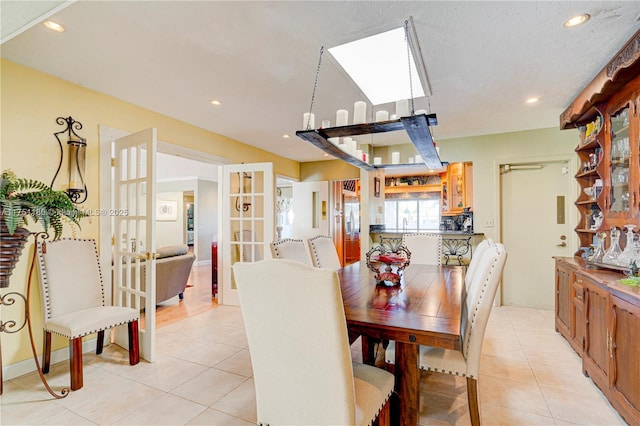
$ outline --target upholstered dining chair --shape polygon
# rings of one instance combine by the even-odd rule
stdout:
[[[97,333],[97,355],[102,353],[105,330],[127,323],[129,336],[129,364],[134,365],[139,363],[139,350],[138,329],[139,311],[131,308],[105,305],[105,295],[95,239],[62,239],[54,242],[38,242],[37,251],[44,317],[44,344],[42,368],[44,373],[48,373],[50,365],[51,345],[51,335],[55,334],[69,338],[71,389],[76,390],[83,387],[82,342],[83,336]]]
[[[434,265],[441,265],[442,249],[442,239],[441,235],[425,233],[419,233],[417,234],[404,234],[402,238],[402,244],[411,252],[411,263],[417,264]]]
[[[480,259],[485,251],[488,247],[494,244],[494,239],[487,237],[478,244],[476,248],[469,264],[466,271],[465,278],[465,287],[467,291],[471,282],[471,277],[475,276],[475,271],[478,266]]]
[[[507,252],[502,244],[489,245],[479,257],[478,264],[471,278],[471,282],[465,297],[461,305],[461,351],[425,346],[420,346],[420,366],[423,370],[465,377],[467,384],[467,393],[471,422],[475,426],[480,425],[480,418],[477,386],[482,346],[484,334],[507,257]],[[386,362],[392,365],[395,361],[395,348],[392,341],[385,353]]]
[[[308,243],[313,265],[315,267],[321,268],[338,269],[342,267],[335,245],[331,237],[322,235],[318,235],[318,236],[308,239]]]
[[[388,424],[388,401],[394,387],[394,376],[388,372],[372,366],[352,362],[339,280],[336,271],[314,267],[288,260],[271,259],[252,263],[237,263],[233,266],[251,357],[255,382],[258,425],[370,425],[378,417],[381,424]]]
[[[305,242],[301,239],[286,238],[270,244],[273,258],[294,260],[311,266],[312,264]]]

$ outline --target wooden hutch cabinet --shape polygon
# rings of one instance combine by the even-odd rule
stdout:
[[[581,191],[575,203],[579,216],[576,230],[581,247],[589,247],[597,233],[616,227],[624,231],[624,225],[631,224],[640,228],[640,32],[639,30],[563,113],[560,118],[561,129],[578,128],[580,137],[576,151],[580,164],[576,179]],[[640,424],[640,289],[623,285],[618,281],[625,276],[620,271],[595,268],[580,257],[584,250],[580,249],[573,258],[556,258],[556,329],[571,345],[582,358],[583,371],[601,390],[624,419],[631,424]],[[621,242],[623,248],[626,242],[622,231]]]

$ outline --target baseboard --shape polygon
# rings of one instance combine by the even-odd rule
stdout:
[[[2,369],[2,374],[3,380],[9,380],[32,372],[36,372],[37,370],[35,362],[32,357],[29,359],[5,366]],[[65,347],[51,352],[51,365],[61,362],[69,360],[69,351],[68,347]],[[96,338],[94,338],[83,342],[82,349],[83,353],[94,352],[96,348]],[[38,362],[42,363],[42,354],[39,354]]]
[[[198,267],[201,266],[211,265],[212,263],[213,262],[209,259],[210,260],[206,260],[198,261],[194,262],[194,266]]]

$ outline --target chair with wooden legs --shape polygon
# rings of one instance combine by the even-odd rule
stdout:
[[[129,336],[129,364],[134,365],[139,362],[139,351],[138,328],[139,313],[136,309],[105,305],[104,290],[95,239],[62,239],[54,242],[38,242],[37,252],[44,317],[44,344],[42,368],[43,373],[48,373],[50,367],[51,341],[52,333],[69,338],[71,389],[76,390],[83,387],[82,337],[97,333],[97,355],[102,353],[105,330],[127,323]]]
[[[502,244],[498,244],[489,245],[478,258],[478,263],[474,272],[461,307],[461,335],[462,339],[461,350],[451,350],[427,346],[420,346],[420,367],[424,370],[466,377],[468,402],[472,426],[480,426],[478,391],[477,385],[482,345],[484,334],[496,293],[507,257],[507,253]],[[395,363],[395,348],[392,341],[385,353],[386,363],[391,364]]]
[[[381,426],[389,422],[389,399],[394,387],[394,376],[385,370],[363,364],[352,362],[339,279],[335,270],[316,268],[292,260],[270,259],[251,263],[238,262],[233,266],[251,357],[255,381],[258,424],[287,425],[371,425],[377,417]]]

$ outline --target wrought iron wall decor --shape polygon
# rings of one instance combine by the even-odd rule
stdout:
[[[64,191],[69,197],[73,203],[78,204],[82,203],[87,200],[88,193],[84,178],[85,174],[86,139],[75,133],[83,128],[82,124],[70,117],[58,117],[55,122],[60,125],[66,125],[66,129],[53,133],[60,146],[60,159],[58,167],[51,184],[52,188],[61,169],[64,157],[64,150],[61,138],[66,133],[66,137],[68,164],[68,178],[67,189]]]

